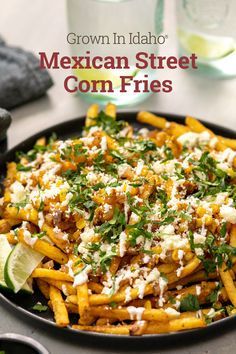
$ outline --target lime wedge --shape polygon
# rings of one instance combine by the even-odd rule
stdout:
[[[12,248],[9,243],[6,237],[6,235],[2,234],[0,234],[0,288],[6,290],[12,290],[8,288],[4,278],[4,268],[8,257],[12,250]],[[33,290],[31,285],[26,282],[23,286],[21,290],[22,292],[29,293],[33,293]]]
[[[120,81],[119,76],[114,74],[112,71],[113,70],[107,70],[97,69],[91,68],[93,69],[79,69],[75,70],[76,74],[79,78],[81,80],[86,80],[90,82],[93,80],[111,80],[114,86],[120,83]]]
[[[11,247],[5,235],[1,234],[0,235],[0,286],[4,288],[6,288],[7,287],[4,279],[4,267],[7,259],[11,251]]]
[[[134,70],[134,68],[128,69],[119,69],[115,70],[109,69],[96,69],[93,68],[89,69],[75,69],[74,71],[77,76],[80,80],[87,80],[90,84],[92,80],[101,81],[109,80],[112,82],[113,88],[119,88],[121,84],[121,81],[120,77],[121,75],[132,76],[132,77],[136,76],[139,70]],[[97,87],[98,91],[101,87],[101,84],[97,84]]]
[[[33,271],[42,260],[44,256],[23,244],[19,242],[13,249],[9,255],[6,262],[4,269],[4,278],[7,286],[11,289],[16,293],[21,289],[28,279]]]
[[[236,48],[236,44],[233,38],[223,37],[219,37],[203,35],[197,34],[182,30],[178,30],[178,37],[181,45],[186,52],[194,53],[198,56],[204,59],[215,60],[225,57],[234,52]]]

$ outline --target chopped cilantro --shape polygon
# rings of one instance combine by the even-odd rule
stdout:
[[[224,222],[223,223],[220,230],[220,235],[223,239],[226,235],[227,231],[227,224],[228,223]]]
[[[94,122],[96,126],[100,127],[110,135],[113,136],[119,133],[127,124],[125,121],[120,120],[116,120],[113,118],[107,115],[105,112],[101,111],[96,118],[95,120],[94,118]],[[85,128],[88,130],[91,128],[89,127]]]
[[[201,308],[200,307],[197,296],[190,294],[188,294],[188,295],[181,299],[180,304],[180,310],[181,312],[190,311],[197,311]]]
[[[30,166],[25,166],[20,163],[18,163],[16,167],[18,171],[24,171],[25,172],[33,170],[32,169],[32,167]]]
[[[46,312],[48,310],[48,306],[47,305],[43,305],[40,303],[36,303],[32,308],[32,310],[40,312]]]

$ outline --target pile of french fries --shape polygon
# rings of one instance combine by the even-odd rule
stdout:
[[[16,181],[20,181],[24,186],[27,182],[27,174],[18,171],[16,162],[9,162],[7,168],[3,201],[1,208],[0,233],[5,235],[11,245],[21,242],[32,248],[45,256],[44,261],[32,272],[31,277],[46,299],[50,308],[53,312],[56,324],[61,327],[71,326],[78,330],[120,335],[137,335],[167,333],[203,327],[207,325],[206,319],[212,308],[209,302],[209,297],[217,288],[217,284],[222,283],[222,287],[218,291],[216,302],[219,309],[229,304],[236,308],[236,288],[235,284],[236,258],[232,258],[232,269],[227,268],[225,261],[216,272],[207,273],[200,259],[189,246],[185,246],[181,272],[177,272],[179,265],[178,249],[172,249],[164,260],[160,256],[162,250],[160,246],[152,247],[150,261],[145,265],[151,272],[155,267],[166,280],[166,285],[162,294],[159,283],[154,280],[146,285],[141,296],[138,287],[131,287],[129,298],[127,302],[127,289],[130,285],[128,280],[120,284],[116,292],[110,295],[104,294],[104,284],[107,279],[107,273],[103,274],[100,269],[88,274],[87,280],[78,285],[74,286],[74,275],[80,266],[80,254],[73,254],[73,246],[81,242],[80,236],[84,229],[86,221],[80,214],[75,212],[66,222],[64,218],[56,225],[51,221],[52,210],[60,209],[60,214],[65,213],[67,206],[60,208],[59,204],[65,200],[63,193],[55,198],[52,197],[44,201],[44,205],[40,212],[37,203],[30,201],[32,207],[25,209],[24,207],[18,208],[12,203],[11,194],[11,185]],[[185,125],[167,121],[166,119],[147,112],[139,112],[136,120],[141,123],[150,125],[151,129],[146,138],[155,143],[158,148],[162,148],[166,143],[176,159],[181,152],[181,147],[177,139],[182,135],[189,132],[201,133],[207,131],[215,142],[215,151],[222,151],[229,148],[236,151],[236,140],[217,136],[200,122],[192,117],[186,117]],[[114,279],[117,273],[126,265],[133,265],[134,269],[142,267],[144,254],[137,248],[130,247],[128,238],[125,255],[116,254],[111,260],[108,271]],[[105,131],[98,130],[93,133],[99,148],[101,137],[105,137],[108,148],[105,157],[109,164],[114,162],[110,154],[110,150],[116,150],[118,142],[114,137],[110,137]],[[200,305],[198,310],[181,311],[173,304],[184,299],[188,294],[196,297]],[[143,200],[149,198],[154,192],[155,177],[141,188],[134,187],[132,193]],[[96,118],[99,113],[99,107],[94,104],[88,110],[85,125],[87,129],[96,125]],[[61,169],[56,172],[57,176],[68,170],[74,171],[79,160],[72,157],[61,161]],[[228,244],[236,248],[236,225],[227,222]],[[31,234],[43,232],[48,238],[39,238],[31,245],[27,244],[24,235],[25,226]],[[104,203],[113,203],[105,197],[95,193],[94,199],[99,209]],[[105,114],[116,120],[116,107],[112,104],[108,104],[105,109]],[[42,189],[49,188],[39,170],[38,178],[32,182],[35,186],[39,183]],[[197,216],[195,224],[196,229],[202,227],[204,216],[204,211]],[[127,135],[130,140],[135,139],[135,134],[131,126],[127,125]],[[68,238],[61,237],[55,230],[55,226],[59,226],[60,230],[69,234]],[[213,230],[214,221],[212,217],[204,226],[209,230]],[[143,166],[142,174],[148,181],[149,177],[148,166]],[[37,141],[37,146],[47,146],[46,139],[42,138]],[[142,308],[140,317],[134,309],[135,316],[131,313],[130,308]],[[78,323],[73,323],[70,318],[71,314],[78,314]],[[215,308],[216,314],[214,320],[222,319],[222,313]],[[20,161],[22,165],[27,166],[29,162],[26,157],[22,157]],[[170,189],[166,194],[171,195],[171,186],[165,180],[165,186]],[[55,158],[59,157],[55,142],[54,148]],[[123,204],[118,201],[119,208],[124,213]],[[43,212],[43,223],[39,222],[39,215]],[[236,168],[236,159],[234,159],[232,168]],[[103,235],[97,235],[98,240],[102,240]],[[231,308],[231,314],[235,314],[235,309]],[[107,219],[112,220],[112,213]],[[163,305],[159,300],[162,295]],[[24,221],[24,228],[21,226]]]

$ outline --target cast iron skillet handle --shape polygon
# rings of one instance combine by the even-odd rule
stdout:
[[[4,153],[6,151],[7,147],[7,131],[10,126],[12,119],[10,114],[7,110],[0,108],[0,155]]]

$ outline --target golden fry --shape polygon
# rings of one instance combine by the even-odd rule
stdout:
[[[60,264],[64,264],[68,262],[68,258],[67,255],[57,248],[53,246],[47,242],[39,239],[33,244],[32,248],[38,252],[59,263]],[[29,245],[25,242],[24,237],[24,231],[22,230],[20,230],[18,234],[19,241],[25,243],[23,244]]]
[[[61,294],[60,290],[51,285],[49,291],[49,293],[50,299],[54,314],[56,323],[59,327],[65,327],[69,325],[69,321],[68,312],[67,310]]]
[[[116,119],[116,106],[114,104],[110,103],[108,103],[105,108],[105,113],[109,116],[115,119]]]
[[[231,275],[225,264],[223,263],[222,267],[219,270],[221,278],[228,296],[230,300],[234,307],[236,307],[236,288],[235,286]]]
[[[86,120],[85,121],[85,126],[88,127],[94,125],[95,125],[95,119],[98,115],[99,111],[99,106],[96,104],[94,104],[90,106],[87,112]]]
[[[66,281],[73,282],[73,278],[68,274],[63,272],[51,269],[37,268],[33,271],[32,276],[34,278],[50,278],[52,279]]]
[[[137,120],[142,123],[148,124],[160,129],[162,129],[166,128],[167,121],[165,118],[156,116],[157,115],[147,112],[139,112],[137,116]]]

